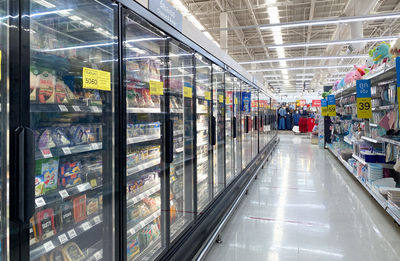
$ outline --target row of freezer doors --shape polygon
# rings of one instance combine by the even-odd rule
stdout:
[[[22,72],[23,83],[18,91],[9,90],[7,78],[12,77],[8,69],[11,62],[7,40],[12,29],[5,23],[1,26],[1,55],[2,61],[1,96],[1,196],[8,199],[1,202],[1,260],[36,260],[43,261],[68,260],[151,260],[160,255],[185,231],[213,200],[248,164],[272,137],[271,110],[259,104],[270,104],[270,100],[256,89],[240,80],[150,24],[131,11],[122,8],[122,49],[118,46],[119,38],[116,28],[118,6],[110,1],[90,0],[31,0],[29,22],[29,61],[24,61],[29,68]],[[8,15],[9,3],[3,0],[0,5],[3,17]],[[15,111],[22,115],[16,123],[6,121]],[[15,99],[15,92],[29,100],[29,106],[21,104],[25,98]],[[29,116],[24,116],[24,106],[29,109]],[[114,248],[118,241],[124,251]],[[10,141],[5,135],[10,129]]]

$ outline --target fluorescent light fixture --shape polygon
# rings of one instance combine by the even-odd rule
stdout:
[[[334,66],[319,66],[301,67],[297,67],[279,68],[270,68],[255,70],[249,70],[248,72],[252,73],[253,72],[257,72],[272,71],[291,70],[308,70],[325,69],[342,68],[346,68],[355,67],[352,65],[338,65]]]
[[[314,73],[298,73],[300,74],[296,74],[296,76],[313,76],[316,74]]]
[[[35,3],[36,1],[36,3],[41,5],[47,8],[53,8],[57,7],[55,5],[48,2],[44,0],[34,0]]]
[[[277,24],[260,25],[259,28],[263,30],[268,29],[282,28],[286,28],[306,26],[311,26],[324,25],[335,24],[348,23],[352,22],[378,20],[391,19],[400,18],[400,13],[388,13],[369,15],[362,16],[346,17],[327,19],[312,20],[308,20],[292,22]]]
[[[78,16],[74,15],[70,16],[69,18],[74,21],[78,21],[82,20],[82,18]]]
[[[395,40],[399,37],[397,36],[388,36],[384,37],[372,38],[350,39],[346,40],[330,41],[317,42],[297,43],[291,43],[272,46],[267,46],[267,48],[273,49],[277,49],[282,47],[287,48],[306,47],[319,46],[334,45],[345,44],[358,43],[371,42],[390,41]]]
[[[268,63],[284,61],[299,61],[316,60],[320,60],[339,59],[356,59],[367,58],[370,56],[368,55],[349,55],[347,56],[317,56],[301,57],[283,58],[279,58],[266,60],[250,61],[240,62],[237,64],[251,64],[264,63]]]
[[[93,24],[85,20],[80,21],[81,24],[87,27],[89,27],[93,26]]]
[[[53,14],[58,14],[62,13],[60,14],[67,12],[72,11],[72,9],[64,9],[62,10],[56,10],[44,12],[36,13],[29,15],[30,18],[34,17],[46,15]],[[27,15],[23,15],[24,18]]]

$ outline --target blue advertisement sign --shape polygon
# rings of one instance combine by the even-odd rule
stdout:
[[[182,23],[183,19],[182,16],[179,11],[178,11],[170,4],[169,4],[167,0],[149,0],[149,10],[150,10],[157,15],[162,19],[171,25],[175,28],[180,31],[182,31]]]
[[[242,98],[241,107],[241,111],[246,112],[251,112],[251,92],[242,92]]]
[[[321,99],[321,107],[327,107],[328,103],[327,105],[327,100],[325,99]]]
[[[396,66],[397,82],[397,87],[400,87],[400,57],[396,57]]]
[[[371,84],[370,80],[357,80],[356,82],[357,98],[370,98],[371,96]]]
[[[333,95],[328,95],[327,98],[327,104],[330,105],[335,105],[335,96]]]

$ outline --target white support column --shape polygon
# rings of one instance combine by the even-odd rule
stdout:
[[[221,30],[220,33],[220,45],[223,50],[227,50],[228,46],[228,30]],[[220,28],[227,28],[228,26],[228,13],[226,12],[221,12],[220,15]]]

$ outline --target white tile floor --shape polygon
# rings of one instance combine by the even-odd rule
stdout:
[[[359,184],[334,158],[328,151],[320,149],[315,145],[311,145],[308,138],[290,135],[280,135],[281,140],[271,160],[261,172],[221,235],[223,243],[214,245],[207,257],[208,261],[235,260],[240,261],[249,260],[288,261],[295,260],[302,261],[306,260],[321,261],[340,260],[359,261],[383,261],[400,260],[400,229],[393,221],[370,197]]]

